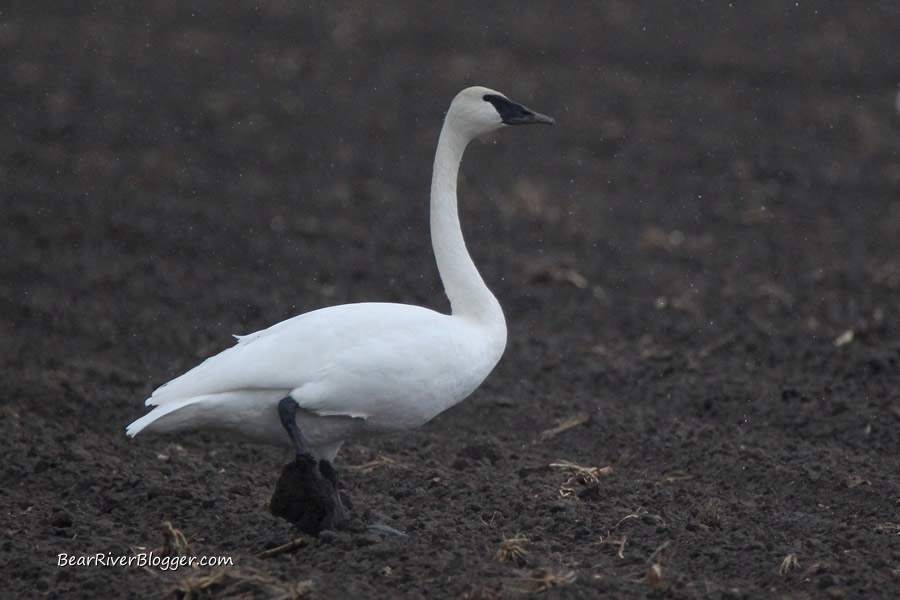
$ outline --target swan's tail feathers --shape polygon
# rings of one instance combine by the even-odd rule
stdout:
[[[172,421],[182,421],[182,419],[174,419],[173,413],[191,404],[198,402],[201,398],[190,398],[182,400],[168,403],[156,406],[151,412],[136,420],[126,427],[126,434],[132,438],[145,429],[149,427],[149,431],[156,431],[163,432],[172,430],[177,425]],[[159,420],[168,415],[172,415],[167,419]],[[157,422],[157,426],[150,426]],[[151,403],[148,398],[148,405]]]
[[[291,390],[233,390],[233,391],[174,399],[169,399],[156,405],[158,398],[152,397],[155,407],[147,414],[131,423],[126,429],[126,434],[132,437],[144,431],[155,433],[172,433],[189,430],[208,429],[229,432],[248,440],[274,444],[287,444],[290,440],[285,434],[278,417],[277,405],[280,399],[288,395]]]

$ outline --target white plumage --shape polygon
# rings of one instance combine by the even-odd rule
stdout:
[[[296,422],[316,457],[331,462],[344,440],[416,427],[467,397],[487,376],[501,357],[506,343],[506,325],[499,303],[487,288],[467,253],[457,217],[456,183],[459,164],[466,145],[474,137],[508,124],[553,123],[549,118],[533,112],[488,89],[474,86],[459,93],[451,104],[442,129],[435,158],[431,195],[431,230],[435,257],[452,308],[450,316],[417,306],[388,303],[360,303],[323,308],[284,321],[256,333],[239,337],[236,344],[154,391],[145,403],[155,409],[126,427],[130,437],[143,431],[165,433],[197,428],[222,430],[252,441],[279,444],[292,443],[279,418],[278,403],[289,396],[298,404]]]

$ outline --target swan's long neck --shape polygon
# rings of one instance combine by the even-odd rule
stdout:
[[[431,191],[431,232],[433,248],[441,279],[450,302],[452,315],[467,317],[502,331],[505,339],[505,321],[499,303],[484,282],[467,251],[460,226],[457,204],[457,181],[460,162],[469,139],[445,122],[440,135],[435,158]]]

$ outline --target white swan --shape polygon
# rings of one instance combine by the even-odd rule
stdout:
[[[284,321],[256,333],[238,337],[237,344],[155,390],[145,403],[154,409],[128,426],[125,432],[132,437],[143,431],[165,433],[197,428],[222,430],[251,441],[267,443],[293,443],[298,454],[317,459],[324,475],[334,472],[331,463],[344,440],[417,427],[465,398],[478,387],[500,359],[506,344],[506,324],[500,305],[481,278],[466,249],[458,219],[456,190],[458,167],[469,140],[508,124],[554,123],[552,119],[532,111],[485,87],[471,87],[460,92],[452,101],[440,134],[434,164],[431,192],[431,231],[433,248],[439,272],[452,308],[450,316],[417,306],[388,303],[360,303],[323,308]]]

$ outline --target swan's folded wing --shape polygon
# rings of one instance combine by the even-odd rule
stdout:
[[[346,396],[366,391],[346,383],[364,381],[374,373],[386,371],[386,366],[396,362],[398,349],[405,339],[413,339],[447,317],[426,309],[395,304],[370,303],[345,305],[318,310],[289,319],[264,330],[238,338],[236,345],[214,356],[154,391],[146,405],[160,406],[194,397],[240,390],[281,390],[286,395],[297,389],[296,396],[302,407],[325,414],[348,414]]]

